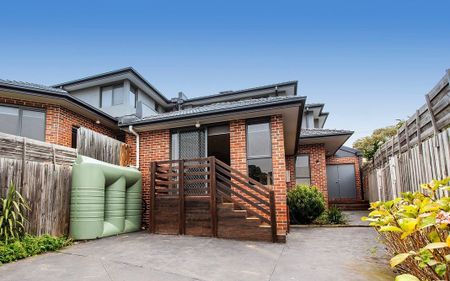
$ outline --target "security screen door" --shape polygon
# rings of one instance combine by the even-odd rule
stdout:
[[[181,159],[186,160],[206,157],[206,134],[205,129],[199,129],[195,130],[180,130],[172,132],[172,159],[175,160]],[[207,186],[205,183],[186,183],[184,186],[185,190],[184,191],[186,195],[204,195],[208,193]],[[206,168],[185,167],[185,172],[200,172],[205,171]],[[206,175],[186,175],[185,180],[205,179]]]

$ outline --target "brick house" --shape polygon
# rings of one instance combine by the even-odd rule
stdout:
[[[306,104],[306,97],[297,95],[297,82],[293,81],[235,91],[228,91],[209,96],[189,98],[180,92],[176,98],[168,99],[131,67],[122,69],[59,84],[51,87],[23,82],[0,80],[0,131],[24,136],[66,146],[74,146],[76,129],[82,126],[125,142],[131,146],[133,164],[140,169],[143,175],[143,196],[146,207],[154,203],[150,170],[156,161],[177,162],[188,159],[217,159],[221,164],[217,168],[226,174],[218,174],[225,183],[222,187],[230,189],[232,201],[257,216],[262,222],[265,218],[264,206],[255,200],[254,190],[266,189],[273,195],[274,209],[272,221],[277,221],[272,228],[279,242],[285,239],[288,227],[288,218],[285,193],[297,183],[311,184],[319,188],[330,203],[357,202],[364,200],[359,173],[360,157],[356,151],[342,146],[351,135],[352,131],[323,129],[328,113],[322,112],[323,104]],[[219,210],[218,237],[247,238],[266,234],[263,226],[260,233],[249,230],[248,234],[243,230],[241,234],[230,234],[235,222],[229,224],[219,215],[228,211],[224,202]],[[190,186],[189,192],[205,192],[202,178],[197,177]],[[144,225],[149,226],[156,220],[150,208],[145,208]],[[253,218],[247,218],[242,229],[254,229]],[[232,208],[227,217],[236,217],[242,210]],[[203,174],[203,170],[196,169],[196,175]]]

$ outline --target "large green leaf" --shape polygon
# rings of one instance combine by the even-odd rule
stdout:
[[[394,267],[403,262],[412,254],[410,253],[402,253],[397,255],[392,258],[391,257],[390,263],[391,267]]]
[[[434,242],[436,243],[431,243],[427,245],[424,247],[422,248],[425,249],[430,250],[443,248],[448,247],[447,243],[445,242]]]
[[[398,276],[395,279],[395,281],[419,281],[421,280],[416,277],[410,274],[403,274]]]
[[[379,231],[384,232],[403,232],[403,230],[398,227],[394,226],[384,226],[380,227]]]

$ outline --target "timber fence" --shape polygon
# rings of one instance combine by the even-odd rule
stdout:
[[[129,147],[124,143],[84,128],[78,128],[78,153],[75,149],[12,135],[0,133],[0,198],[4,198],[10,183],[14,183],[18,190],[25,198],[30,206],[27,216],[28,221],[25,226],[27,233],[35,235],[49,234],[54,235],[67,235],[69,228],[69,211],[71,184],[72,164],[76,161],[77,153],[114,164],[126,165],[129,161]]]
[[[27,233],[38,235],[44,234],[63,235],[68,233],[69,219],[69,205],[71,182],[71,164],[75,161],[77,154],[75,149],[65,147],[16,136],[0,133],[0,196],[2,199],[6,195],[9,184],[13,182],[19,192],[23,195],[30,205],[30,211],[26,213],[28,221],[25,226]]]
[[[77,131],[77,150],[79,154],[103,161],[109,163],[117,165],[125,166],[129,165],[130,157],[130,149],[128,145],[120,141],[104,135],[83,127],[80,127]]]
[[[420,184],[429,182],[434,179],[441,179],[450,175],[450,85],[450,70],[447,70],[446,74],[429,93],[425,95],[425,104],[414,113],[398,131],[397,135],[386,141],[377,151],[372,162],[363,169],[363,174],[366,197],[370,202],[381,200],[383,201],[393,199],[400,196],[402,192],[412,192],[420,190]]]

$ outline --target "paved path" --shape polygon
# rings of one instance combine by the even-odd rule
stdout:
[[[368,215],[371,212],[367,211],[343,211],[344,216],[345,215],[347,222],[348,225],[355,226],[368,226],[369,224],[370,223],[366,221],[362,221],[361,218]]]
[[[375,240],[376,233],[370,228],[358,227],[347,227],[345,228],[315,228],[293,229],[286,244],[259,243],[185,236],[173,236],[151,235],[143,232],[107,238],[75,245],[56,253],[51,253],[0,266],[1,281],[30,280],[77,280],[150,280],[154,281],[165,280],[239,280],[247,281],[258,280],[334,280],[393,280],[382,250]]]

